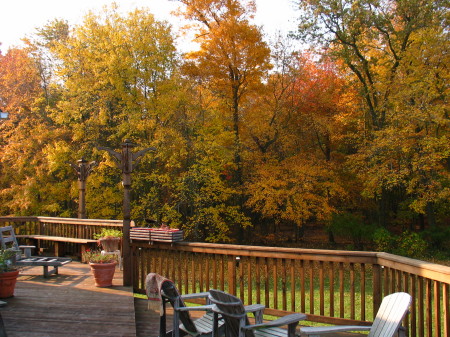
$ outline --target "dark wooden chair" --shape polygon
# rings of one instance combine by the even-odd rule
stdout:
[[[159,337],[175,337],[191,335],[191,336],[212,337],[213,333],[214,315],[212,311],[213,305],[209,303],[209,292],[181,295],[173,282],[155,273],[150,273],[147,277],[146,284],[147,295],[149,293],[148,289],[149,285],[147,281],[153,277],[159,278],[159,286],[161,305]],[[174,309],[172,330],[167,331],[166,324],[166,303],[170,303]],[[246,307],[247,312],[251,312],[262,320],[262,312],[266,306],[257,304]],[[207,305],[197,306],[191,306],[187,307],[184,302],[192,299],[205,299]],[[220,318],[217,322],[218,336],[224,336],[224,321]],[[197,319],[191,319],[190,311],[205,311],[204,315]]]
[[[17,252],[14,263],[18,266],[43,266],[43,273],[44,277],[48,277],[53,274],[58,274],[58,267],[62,266],[73,261],[69,258],[55,257],[49,257],[31,256],[31,249],[36,248],[33,246],[19,246],[16,238],[14,230],[12,226],[6,226],[4,227],[0,227],[0,248],[4,250],[9,249],[13,250]],[[51,271],[48,267],[52,267]],[[22,255],[22,249],[24,253]]]
[[[299,321],[306,318],[305,314],[294,313],[283,317],[273,321],[263,322],[257,322],[251,326],[244,305],[240,299],[230,294],[217,290],[210,289],[210,300],[213,305],[213,310],[216,315],[215,322],[217,322],[217,317],[222,316],[225,322],[226,337],[296,337],[295,331]],[[289,326],[287,330],[279,327],[285,325]],[[214,336],[218,336],[215,332],[219,330],[214,329]]]

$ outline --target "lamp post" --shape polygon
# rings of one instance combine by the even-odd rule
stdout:
[[[83,158],[77,161],[78,164],[68,163],[75,171],[77,173],[78,179],[79,197],[78,218],[82,219],[86,219],[86,209],[85,200],[86,182],[87,178],[93,169],[98,164],[94,161],[88,162]]]
[[[141,150],[135,153],[132,152],[132,148],[135,146],[129,139],[125,139],[122,145],[122,149],[121,153],[113,151],[112,149],[105,147],[98,147],[98,149],[107,151],[116,161],[117,166],[122,172],[122,183],[124,188],[123,209],[123,282],[124,286],[132,286],[132,259],[130,245],[130,234],[131,212],[131,174],[133,171],[134,166],[138,165],[143,155],[150,151],[156,151],[156,148],[152,147]]]

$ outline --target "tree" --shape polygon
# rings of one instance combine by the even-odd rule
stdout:
[[[0,190],[1,210],[3,214],[29,215],[58,215],[69,216],[70,202],[67,191],[69,184],[62,179],[61,171],[48,160],[52,157],[53,145],[58,148],[57,139],[67,136],[64,130],[56,130],[47,115],[47,108],[44,98],[45,93],[41,86],[41,80],[38,69],[33,59],[29,54],[29,49],[12,49],[4,56],[0,56],[0,96],[3,107],[9,114],[9,119],[0,123],[0,159],[1,167]],[[63,160],[64,156],[60,156],[57,160]]]
[[[197,40],[201,50],[187,54],[187,59],[192,61],[186,66],[188,73],[197,75],[203,79],[203,83],[216,97],[220,97],[222,105],[221,109],[225,120],[229,121],[235,136],[234,145],[234,163],[236,167],[235,182],[239,185],[243,184],[241,127],[242,117],[245,113],[242,108],[243,103],[250,92],[260,85],[264,72],[270,69],[269,57],[270,50],[263,40],[260,30],[256,26],[249,24],[249,19],[256,9],[253,1],[249,1],[244,5],[236,0],[223,1],[217,0],[179,0],[186,6],[183,15],[188,19],[195,21],[200,24]]]
[[[448,69],[444,65],[448,51],[448,4],[444,1],[415,0],[411,1],[384,1],[310,0],[302,3],[304,13],[298,34],[306,41],[323,47],[326,53],[342,63],[354,77],[365,103],[364,115],[365,129],[361,134],[358,154],[351,161],[364,185],[364,195],[378,202],[378,223],[388,225],[392,215],[396,216],[407,209],[416,214],[427,212],[430,224],[434,222],[433,203],[447,202],[448,168],[448,143],[448,111],[444,107],[448,98],[444,83],[448,77]]]

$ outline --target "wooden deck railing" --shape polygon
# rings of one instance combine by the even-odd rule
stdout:
[[[186,293],[205,291],[211,288],[220,289],[236,295],[247,304],[262,303],[266,305],[265,313],[277,316],[292,312],[302,312],[307,314],[310,321],[334,324],[370,324],[384,296],[402,290],[414,296],[410,314],[403,323],[409,328],[409,336],[418,337],[428,336],[445,337],[450,335],[449,291],[450,281],[450,267],[443,266],[384,253],[280,248],[179,242],[174,244],[158,243],[149,244],[133,240],[132,244],[134,267],[134,289],[143,293],[145,276],[150,272],[156,272],[174,280],[180,291]]]
[[[404,321],[411,337],[450,337],[450,312],[449,307],[450,267],[383,253],[280,248],[179,242],[174,244],[133,241],[131,245],[133,256],[133,285],[136,292],[144,293],[146,275],[150,272],[156,272],[172,279],[182,293],[205,291],[211,288],[221,289],[239,296],[246,304],[261,303],[266,305],[266,314],[281,315],[291,312],[305,312],[311,321],[334,324],[369,324],[373,319],[383,297],[391,292],[404,291],[414,296],[410,314]],[[0,225],[12,225],[22,234],[40,234],[88,238],[105,226],[121,227],[123,222],[111,220],[89,220],[37,217],[0,217]]]
[[[44,217],[37,216],[35,217],[0,217],[0,226],[4,226],[13,225],[16,235],[31,235],[36,234],[41,235],[63,237],[71,238],[92,239],[94,234],[100,232],[103,227],[111,227],[117,229],[122,230],[123,224],[122,220],[102,220],[84,219],[66,218]],[[79,248],[73,243],[68,242],[64,247],[67,253],[73,255],[79,255]],[[54,251],[55,241],[42,241],[38,248],[43,249],[48,252]]]

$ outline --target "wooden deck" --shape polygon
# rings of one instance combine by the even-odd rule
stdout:
[[[88,264],[73,262],[59,269],[60,274],[46,279],[42,275],[42,267],[25,267],[21,272],[13,298],[5,299],[8,304],[4,307],[0,307],[0,311],[8,337],[29,337],[96,336],[113,337],[117,336],[130,337],[157,337],[159,329],[159,312],[147,309],[147,301],[139,298],[134,298],[131,287],[122,287],[122,272],[117,268],[112,288],[98,288],[94,286],[94,282]],[[357,334],[328,334],[329,337],[361,336]],[[171,307],[168,316],[167,328],[171,326]],[[196,317],[201,316],[202,312],[193,312],[191,316]]]
[[[17,283],[14,297],[4,300],[8,304],[0,310],[8,337],[80,336],[136,336],[134,301],[131,287],[122,287],[122,274],[117,267],[112,288],[96,288],[88,264],[73,262],[58,269],[60,274],[46,279],[42,276],[42,267],[26,267],[22,270]]]

